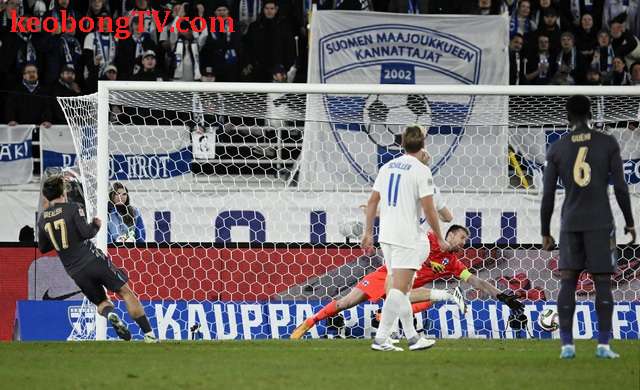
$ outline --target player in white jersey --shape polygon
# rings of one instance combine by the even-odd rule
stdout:
[[[371,348],[378,351],[402,351],[400,347],[395,347],[388,339],[394,323],[400,318],[411,351],[430,348],[435,341],[419,337],[413,324],[413,315],[408,295],[414,279],[415,273],[429,254],[429,245],[421,225],[421,217],[423,212],[442,249],[447,251],[448,245],[442,237],[436,209],[433,200],[434,188],[432,175],[430,169],[420,161],[426,133],[420,126],[408,126],[402,134],[402,144],[405,154],[388,162],[380,169],[367,205],[366,226],[362,241],[363,249],[373,249],[373,222],[379,205],[380,221],[379,240],[388,271],[386,299],[382,309],[382,317],[378,331]]]

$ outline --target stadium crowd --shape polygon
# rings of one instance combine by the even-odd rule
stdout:
[[[65,123],[64,115],[52,97],[88,94],[97,91],[97,80],[199,81],[302,82],[306,81],[307,16],[311,0],[88,0],[0,0],[0,69],[1,97],[0,124],[34,123],[47,127],[52,123]],[[510,84],[547,84],[630,85],[640,82],[640,48],[638,39],[640,23],[637,0],[317,0],[318,9],[361,10],[427,14],[510,14]],[[232,17],[235,32],[212,31],[158,32],[151,14],[145,15],[143,32],[139,33],[137,12],[146,10],[170,11],[167,26],[172,26],[182,17]],[[72,31],[11,32],[12,15],[44,18],[52,16],[60,20],[63,9],[77,20],[85,16],[94,20],[95,31],[83,32],[78,28]],[[129,16],[131,35],[125,39],[119,39],[114,32],[97,32],[98,18]]]

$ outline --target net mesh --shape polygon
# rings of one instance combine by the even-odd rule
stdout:
[[[453,222],[470,228],[470,241],[459,259],[473,273],[502,289],[511,289],[527,302],[532,321],[545,306],[552,306],[557,294],[557,252],[546,252],[531,244],[538,244],[541,176],[547,146],[568,131],[563,96],[361,95],[281,94],[153,91],[152,82],[148,91],[109,91],[109,181],[123,183],[128,199],[110,197],[108,232],[112,261],[127,271],[132,289],[145,301],[147,314],[162,338],[287,338],[295,326],[330,300],[344,297],[363,276],[384,263],[380,252],[367,256],[358,246],[364,220],[361,205],[365,204],[379,166],[400,154],[399,135],[406,123],[420,123],[428,129],[427,147],[434,177],[444,203],[454,216]],[[463,316],[452,302],[439,303],[418,316],[419,326],[435,337],[515,337],[505,324],[509,310],[466,284],[465,297],[473,302],[470,311]],[[613,135],[620,144],[635,211],[639,210],[640,163],[630,157],[640,148],[640,131],[634,131],[639,117],[640,96],[593,96],[595,126]],[[82,172],[89,217],[96,213],[96,177],[97,95],[78,98],[59,98],[72,130]],[[617,252],[618,270],[614,277],[614,298],[625,303],[618,308],[620,319],[628,318],[629,327],[621,327],[613,336],[624,337],[638,322],[626,314],[638,299],[640,250],[620,245]],[[310,332],[312,337],[369,337],[374,330],[375,314],[382,302],[365,302],[317,324]],[[584,338],[593,335],[593,306],[578,306],[585,309],[579,332]],[[577,295],[581,301],[593,297],[594,285],[587,273],[581,277]],[[426,287],[451,288],[459,283],[451,275],[432,282]],[[619,244],[624,243],[620,210],[614,205]],[[558,228],[562,193],[558,192],[553,226]],[[530,320],[533,337],[551,337]]]

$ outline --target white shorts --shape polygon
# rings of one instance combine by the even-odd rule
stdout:
[[[380,243],[388,273],[391,274],[392,269],[410,269],[419,270],[429,254],[430,246],[428,241],[424,240],[417,243],[415,248],[409,248],[390,244]]]

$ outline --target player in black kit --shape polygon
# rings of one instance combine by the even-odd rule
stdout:
[[[107,298],[104,288],[116,293],[125,301],[129,313],[143,331],[145,343],[157,342],[156,338],[139,300],[127,284],[127,277],[122,270],[115,268],[106,255],[90,241],[98,232],[102,223],[96,216],[91,223],[87,223],[84,210],[79,204],[67,202],[63,175],[55,175],[46,179],[41,192],[47,201],[38,222],[39,234],[39,250],[44,253],[55,249],[66,271],[90,301],[97,306],[98,313],[107,318],[121,339],[131,340],[131,333],[115,312],[113,303]]]
[[[596,289],[596,300],[595,304],[599,326],[598,344],[595,356],[602,358],[616,358],[620,356],[609,348],[613,307],[613,297],[611,289],[611,277],[616,265],[615,249],[616,245],[614,221],[608,195],[609,180],[613,183],[616,198],[625,220],[624,234],[631,234],[633,243],[636,237],[628,187],[625,181],[619,145],[614,137],[592,129],[589,124],[591,117],[591,102],[586,96],[579,95],[568,98],[566,106],[571,131],[549,147],[544,175],[544,190],[541,208],[541,225],[544,250],[553,250],[556,244],[550,232],[550,222],[554,207],[556,186],[559,177],[565,189],[565,199],[562,207],[560,237],[560,252],[559,269],[561,273],[561,285],[558,298],[558,310],[560,322],[560,334],[562,343],[561,358],[572,358],[576,355],[572,335],[576,285],[580,274],[584,270],[592,274]]]

